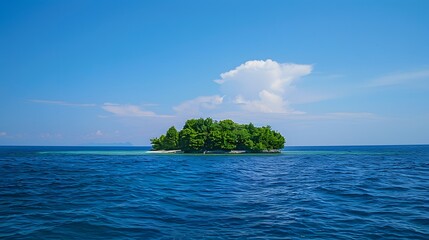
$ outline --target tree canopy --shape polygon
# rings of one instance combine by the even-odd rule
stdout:
[[[182,130],[179,133],[174,127],[170,127],[165,135],[162,135],[158,138],[151,139],[152,146],[153,150],[181,150],[186,153],[197,153],[209,151],[221,151],[242,150],[250,152],[260,152],[280,149],[284,148],[285,139],[281,134],[276,131],[272,130],[270,126],[256,127],[252,124],[240,124],[236,123],[231,120],[226,120],[216,121],[210,118],[200,118],[187,120]]]

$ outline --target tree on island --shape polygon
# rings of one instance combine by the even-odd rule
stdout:
[[[250,152],[261,152],[281,149],[284,148],[285,138],[279,133],[271,129],[271,126],[256,127],[252,124],[239,124],[229,120],[216,121],[210,118],[200,118],[187,120],[182,130],[179,133],[174,127],[170,127],[165,135],[162,135],[158,138],[151,139],[152,146],[153,150],[181,150],[186,153],[200,153],[208,151],[223,151],[240,150]]]
[[[173,150],[178,149],[179,134],[175,127],[171,126],[167,131],[166,135],[162,135],[158,138],[151,139],[152,147],[155,150]]]

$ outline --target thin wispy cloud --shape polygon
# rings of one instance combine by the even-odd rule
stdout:
[[[41,104],[55,105],[69,107],[95,107],[99,106],[103,110],[113,114],[120,117],[173,117],[170,115],[160,115],[155,113],[155,112],[144,110],[141,106],[129,104],[125,104],[105,103],[101,106],[96,104],[90,103],[73,103],[64,101],[54,100],[50,100],[32,99],[28,101]],[[155,106],[158,104],[149,103],[147,104],[143,104],[143,106]],[[98,115],[103,118],[107,118],[109,116],[102,115]]]
[[[56,105],[64,106],[77,107],[93,107],[97,106],[96,104],[88,103],[74,103],[62,101],[49,100],[33,99],[28,100],[35,103],[45,104]]]
[[[41,139],[46,139],[44,140],[53,139],[59,139],[63,138],[63,135],[59,133],[42,133],[39,135]]]
[[[0,132],[0,137],[5,136],[8,134],[5,132]]]
[[[141,105],[147,107],[159,106],[159,104],[155,103],[145,103]]]
[[[369,112],[334,112],[332,113],[327,113],[325,114],[320,116],[321,118],[330,119],[376,119],[380,118],[380,117],[373,113]]]
[[[196,115],[200,114],[205,110],[212,110],[216,109],[219,105],[223,103],[223,97],[222,97],[218,95],[213,95],[215,96],[201,96],[191,100],[186,101],[177,106],[173,107],[174,110],[179,114]]]
[[[292,104],[302,104],[315,103],[332,99],[338,98],[339,94],[330,93],[326,93],[322,92],[323,93],[312,91],[290,91],[292,92],[288,95],[289,101]]]
[[[380,119],[381,117],[373,113],[369,112],[327,112],[329,113],[315,114],[307,113],[290,115],[292,114],[283,115],[284,120],[285,119],[306,120],[365,120],[371,120]]]
[[[102,109],[115,115],[121,117],[174,117],[170,115],[161,115],[154,113],[156,112],[149,111],[142,109],[139,105],[124,104],[108,103],[104,103],[102,107],[101,106]]]
[[[233,119],[245,122],[250,121],[264,122],[268,119],[273,120],[277,120],[282,121],[287,119],[290,120],[297,120],[301,121],[310,120],[308,121],[317,120],[348,120],[346,121],[355,120],[370,120],[383,119],[376,114],[369,112],[333,112],[318,114],[314,114],[301,112],[297,112],[293,114],[289,113],[266,113],[262,115],[256,115],[250,112],[224,112],[213,115],[216,118],[222,119],[227,118],[233,118]]]
[[[370,82],[369,87],[378,87],[389,86],[394,85],[405,84],[416,81],[425,79],[429,82],[429,70],[425,69],[427,70],[425,70],[406,72],[399,73],[386,75],[378,78]]]

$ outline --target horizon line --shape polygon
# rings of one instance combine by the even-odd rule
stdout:
[[[284,148],[291,147],[362,147],[369,146],[367,147],[374,146],[422,146],[429,145],[429,143],[415,143],[411,144],[363,144],[341,145],[289,145],[284,147]],[[153,147],[149,145],[1,145],[0,143],[0,147],[121,147],[125,148],[142,147]]]

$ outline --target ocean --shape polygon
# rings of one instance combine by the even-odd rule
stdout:
[[[429,145],[413,146],[287,147],[282,154],[264,155],[160,155],[147,153],[147,147],[0,147],[0,239],[429,239]]]

